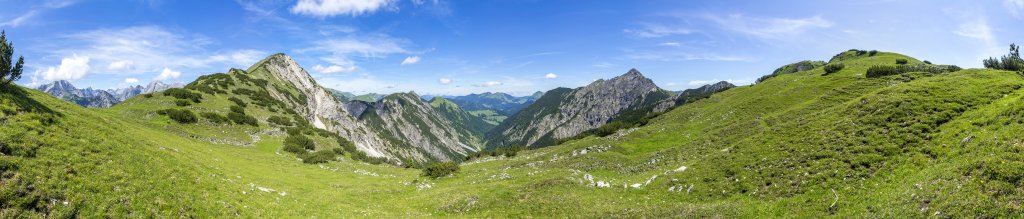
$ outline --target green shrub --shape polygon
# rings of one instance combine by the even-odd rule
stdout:
[[[904,65],[908,63],[908,60],[906,59],[897,59],[896,62],[896,64]]]
[[[845,67],[845,65],[841,63],[838,63],[834,64],[829,64],[824,67],[825,75],[831,74],[837,72],[841,70]]]
[[[153,94],[151,93],[150,93],[143,94],[143,97],[146,98],[152,98],[153,96]]]
[[[925,72],[934,74],[938,74],[948,72],[953,72],[961,70],[963,69],[954,65],[926,65],[920,64],[918,65],[900,65],[896,66],[888,65],[881,65],[869,67],[866,73],[866,77],[870,78],[874,78],[905,73],[912,72]]]
[[[315,149],[315,145],[313,141],[307,137],[303,135],[291,135],[285,139],[284,143],[286,146],[290,145],[307,150],[313,150]]]
[[[244,125],[258,126],[258,122],[254,117],[243,114],[241,114],[234,112],[229,112],[227,117],[232,121],[237,124]]]
[[[270,116],[267,121],[270,123],[275,124],[282,126],[292,126],[293,124],[289,119],[285,117],[275,116]]]
[[[426,176],[434,179],[450,175],[459,171],[459,166],[453,162],[450,161],[446,162],[438,162],[429,164],[424,168],[422,172],[422,176]]]
[[[201,98],[202,100],[202,95],[198,93],[195,93],[185,89],[179,88],[173,88],[163,91],[164,96],[172,96],[178,99],[185,99],[190,100],[196,103],[200,103]]]
[[[166,115],[173,120],[179,123],[185,124],[198,122],[195,114],[191,110],[185,109],[165,109],[157,111],[157,114],[162,115]]]
[[[323,150],[310,153],[300,157],[304,163],[310,164],[325,163],[329,161],[335,160],[338,155],[335,150]]]
[[[204,112],[200,113],[200,116],[204,118],[211,123],[222,124],[232,122],[228,118],[219,114],[211,112]]]
[[[931,65],[929,64],[933,64],[933,63],[927,60],[924,60],[923,63]]]
[[[230,105],[230,111],[235,113],[242,114],[246,114],[244,108],[241,107],[236,105],[232,105],[231,107]]]
[[[871,56],[875,56],[878,52],[877,50],[872,50],[868,52],[868,55]]]
[[[229,100],[233,102],[237,105],[242,107],[246,107],[248,105],[244,101],[236,97],[230,97]]]
[[[187,106],[191,105],[191,102],[187,100],[180,99],[176,99],[178,100],[175,100],[175,105],[180,106]]]

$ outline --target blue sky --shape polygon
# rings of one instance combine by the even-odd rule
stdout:
[[[0,26],[14,43],[17,55],[26,56],[26,72],[18,84],[33,86],[65,78],[80,87],[114,88],[157,81],[188,83],[200,75],[247,67],[267,55],[282,52],[292,56],[325,87],[357,93],[385,93],[415,91],[420,94],[451,95],[497,91],[523,96],[539,90],[586,85],[596,79],[615,77],[635,67],[664,89],[679,90],[722,80],[744,85],[782,65],[802,60],[827,60],[836,53],[853,48],[897,52],[938,63],[980,68],[982,58],[1003,55],[1011,42],[1024,43],[1024,0],[956,1],[893,0],[841,1],[581,1],[500,0],[492,1],[406,0],[350,0],[182,1],[44,0],[36,1],[0,0]]]

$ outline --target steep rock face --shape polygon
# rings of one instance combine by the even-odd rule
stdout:
[[[368,156],[394,158],[395,156],[383,150],[387,145],[384,140],[380,138],[365,126],[361,124],[350,114],[346,110],[341,103],[325,89],[317,84],[313,78],[290,57],[282,54],[276,54],[251,67],[248,72],[256,73],[264,71],[284,83],[290,84],[305,96],[305,103],[296,102],[277,90],[271,89],[271,95],[278,99],[290,104],[294,110],[305,117],[315,127],[335,132],[353,142],[359,150],[366,152]]]
[[[559,139],[572,137],[585,131],[593,129],[605,124],[623,112],[653,107],[660,102],[671,98],[667,91],[661,90],[649,79],[645,77],[635,68],[625,74],[608,80],[598,80],[587,86],[571,90],[564,88],[552,90],[546,93],[532,105],[508,119],[488,134],[488,146],[510,146],[514,145],[541,146],[553,145]]]
[[[356,101],[342,102],[333,94],[316,83],[314,79],[289,56],[278,54],[267,58],[248,70],[256,75],[265,72],[274,80],[293,86],[304,100],[297,101],[288,97],[290,94],[274,89],[270,92],[272,96],[289,104],[312,124],[317,127],[337,133],[353,142],[357,148],[371,156],[421,162],[437,160],[451,160],[458,159],[469,152],[477,150],[480,144],[471,137],[461,134],[455,130],[454,125],[414,93],[394,94],[375,102]]]
[[[480,144],[478,138],[458,128],[459,124],[450,120],[443,114],[421,99],[414,92],[391,94],[374,103],[368,103],[368,108],[359,116],[360,121],[371,127],[378,133],[399,147],[392,150],[408,158],[420,161],[435,160],[451,160],[458,159],[471,152],[479,150]]]

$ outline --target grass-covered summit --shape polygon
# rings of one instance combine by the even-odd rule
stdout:
[[[183,123],[151,111],[170,108],[223,114],[232,112],[233,100],[220,101],[202,92],[198,103],[188,94],[132,98],[126,105],[105,110],[87,109],[23,87],[6,88],[0,98],[0,217],[145,217],[149,216],[184,217],[618,217],[1012,217],[1020,215],[1024,169],[1021,152],[1024,123],[1024,76],[1014,71],[968,69],[950,72],[909,72],[866,78],[867,69],[881,65],[931,65],[896,53],[855,54],[825,64],[843,64],[841,69],[827,75],[823,66],[777,75],[752,86],[736,87],[681,106],[650,120],[646,125],[603,137],[588,137],[551,147],[517,152],[514,156],[485,157],[462,163],[454,175],[435,179],[421,175],[419,170],[354,162],[347,153],[340,159],[312,165],[296,161],[302,158],[284,150],[287,133],[260,132],[261,127],[274,126],[266,119],[287,109],[272,103],[262,108],[246,95],[244,114],[256,118],[256,125],[232,123],[214,124],[200,117],[194,122]],[[329,143],[326,138],[307,135],[318,146]],[[232,140],[211,141],[213,137]]]

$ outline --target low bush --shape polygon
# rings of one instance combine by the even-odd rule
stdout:
[[[300,157],[304,163],[310,164],[325,163],[329,161],[335,160],[338,155],[335,150],[323,150],[310,153]]]
[[[241,114],[234,112],[230,112],[227,117],[232,121],[237,124],[244,125],[258,126],[258,122],[254,117],[243,114]]]
[[[422,176],[430,177],[434,179],[450,175],[459,172],[459,166],[453,162],[449,161],[447,162],[438,162],[429,164],[424,168],[422,172]]]
[[[924,72],[937,74],[962,70],[963,69],[955,65],[900,65],[896,66],[888,65],[881,65],[869,67],[866,73],[866,77],[870,78],[874,78],[905,73],[912,72]]]
[[[875,56],[878,52],[877,50],[872,50],[868,52],[868,55],[871,56]]]
[[[242,114],[246,114],[244,108],[241,107],[236,105],[232,105],[231,107],[230,105],[230,111],[235,113]]]
[[[237,105],[242,107],[246,107],[248,105],[244,101],[236,97],[230,97],[229,100],[233,102]]]
[[[285,117],[275,116],[270,116],[267,121],[272,124],[276,124],[282,126],[292,126],[293,124],[290,119],[289,119]]]
[[[838,63],[834,64],[829,64],[824,67],[825,75],[831,74],[837,72],[841,70],[845,67],[845,65],[841,63]]]
[[[157,114],[162,115],[166,115],[173,120],[179,123],[185,124],[198,122],[195,114],[191,110],[185,109],[165,109],[157,111]]]
[[[178,99],[174,101],[176,106],[187,106],[191,105],[191,101],[180,99]]]
[[[226,117],[216,113],[210,112],[203,112],[199,115],[208,121],[212,123],[220,124],[229,123],[232,121]]]
[[[500,147],[495,149],[487,150],[483,150],[471,153],[468,154],[464,159],[464,161],[469,161],[471,160],[489,156],[496,156],[515,157],[519,151],[527,150],[527,147],[523,146],[511,146],[509,147]]]
[[[192,92],[188,90],[180,88],[172,88],[164,91],[163,90],[163,95],[166,96],[170,96],[174,97],[178,99],[182,99],[191,100],[192,102],[199,103],[202,98],[202,95],[198,93]]]
[[[908,60],[906,59],[897,59],[896,62],[896,64],[904,65],[908,63]]]
[[[307,137],[303,135],[291,135],[285,139],[284,143],[286,147],[291,146],[299,148],[306,150],[314,150],[315,148],[315,144],[312,140]]]

